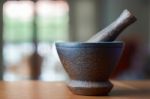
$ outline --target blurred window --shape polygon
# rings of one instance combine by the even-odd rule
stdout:
[[[62,1],[39,1],[36,3],[37,19],[37,24],[38,40],[40,41],[44,41],[49,42],[59,40],[67,40],[68,38],[68,6],[66,2]]]
[[[4,4],[3,8],[3,12],[4,26],[4,41],[9,43],[10,41],[10,43],[15,42],[28,42],[32,40],[33,32],[33,24],[32,24],[33,22],[34,6],[33,2],[29,1],[8,1]]]
[[[68,19],[69,17],[68,12],[69,8],[67,2],[65,1],[58,1],[42,0],[35,2],[29,1],[23,0],[25,1],[8,1],[4,3],[3,8],[4,34],[3,32],[4,44],[3,53],[4,59],[4,63],[6,67],[5,73],[4,76],[4,80],[10,81],[24,79],[28,79],[30,75],[28,65],[28,59],[30,55],[34,52],[34,46],[33,39],[36,35],[37,43],[38,47],[37,48],[38,54],[43,57],[44,60],[42,64],[42,70],[41,79],[46,80],[60,80],[65,78],[66,77],[62,74],[59,75],[59,71],[58,67],[61,65],[58,63],[58,59],[56,53],[53,49],[53,42],[59,40],[64,41],[68,40]],[[35,36],[34,31],[34,20],[36,20],[36,29],[37,33]],[[36,16],[35,14],[36,11]]]

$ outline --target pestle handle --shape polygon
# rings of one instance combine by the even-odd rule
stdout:
[[[96,34],[88,40],[85,42],[94,42],[109,41],[114,41],[121,32],[128,26],[136,21],[136,17],[129,12],[128,10],[124,10],[119,17],[120,18],[118,18],[111,24],[107,27],[102,30]]]

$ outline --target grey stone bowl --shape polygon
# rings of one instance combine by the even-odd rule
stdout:
[[[70,80],[67,83],[67,85],[72,92],[76,94],[83,95],[88,95],[92,96],[99,95],[108,95],[108,94],[111,90],[113,86],[111,82],[109,81],[109,77],[117,64],[121,55],[123,48],[124,43],[119,41],[117,42],[110,42],[90,43],[56,43],[56,47],[60,60],[69,76]]]

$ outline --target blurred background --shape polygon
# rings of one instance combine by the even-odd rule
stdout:
[[[68,78],[60,62],[56,52],[54,42],[75,41],[85,41],[93,35],[108,25],[117,18],[124,9],[127,9],[133,13],[138,19],[138,21],[127,29],[119,36],[118,40],[123,40],[126,44],[125,49],[122,57],[117,67],[113,73],[111,77],[112,79],[127,80],[137,80],[150,79],[150,35],[149,26],[150,0],[0,0],[0,80],[11,81],[24,80],[28,80],[30,79],[34,80],[53,81],[60,81],[64,80]]]

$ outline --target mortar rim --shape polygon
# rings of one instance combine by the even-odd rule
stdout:
[[[116,41],[112,42],[104,42],[92,43],[94,42],[90,43],[88,42],[89,43],[83,42],[57,42],[55,43],[56,47],[57,48],[61,47],[70,48],[77,48],[81,47],[79,48],[84,47],[123,47],[124,46],[124,42],[122,41]]]

